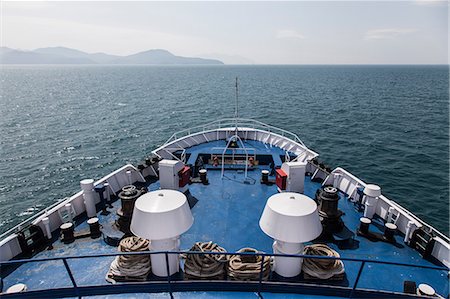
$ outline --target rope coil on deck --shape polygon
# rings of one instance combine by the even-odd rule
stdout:
[[[117,256],[111,264],[108,272],[105,278],[107,281],[114,284],[117,281],[142,281],[146,280],[151,268],[150,261],[150,255],[126,255],[124,256]],[[132,252],[147,251],[149,247],[149,241],[135,236],[121,239],[118,248],[119,252]]]
[[[323,259],[305,258],[303,262],[302,268],[305,278],[329,279],[331,278],[335,279],[339,279],[343,278],[345,270],[344,265],[342,261],[337,259]],[[339,253],[324,244],[315,244],[311,245],[305,246],[303,254],[306,255],[324,256],[335,257],[339,258],[340,257]]]
[[[267,280],[269,276],[271,267],[271,261],[270,257],[267,257],[255,255],[234,255],[229,259],[228,268],[228,275],[230,279],[235,280],[239,280],[243,281],[248,280],[259,280],[261,268],[261,261],[263,264],[263,275],[262,279]],[[245,252],[258,254],[259,253],[264,253],[252,248],[243,248],[238,251],[238,253],[245,253]]]
[[[182,257],[186,259],[184,266],[184,277],[187,279],[206,279],[210,280],[217,279],[225,279],[226,275],[225,263],[229,260],[226,255],[207,254],[187,254]],[[209,242],[196,242],[189,251],[206,252],[212,252],[225,253],[226,249],[211,241]]]

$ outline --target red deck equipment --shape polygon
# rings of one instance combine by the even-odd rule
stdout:
[[[284,190],[286,189],[286,185],[287,175],[282,169],[276,169],[276,184],[280,190]]]
[[[181,188],[188,184],[190,180],[190,178],[191,170],[189,166],[185,166],[178,172],[179,180],[179,188]]]

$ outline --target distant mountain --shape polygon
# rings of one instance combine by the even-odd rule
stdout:
[[[34,50],[33,52],[38,53],[44,54],[57,55],[69,57],[78,57],[76,58],[83,57],[88,57],[89,55],[90,54],[81,51],[69,48],[63,47],[48,47],[46,48],[39,48]]]
[[[123,63],[130,64],[223,64],[221,61],[212,59],[195,58],[187,57],[176,56],[166,50],[158,49],[154,49],[123,57],[116,61],[122,65]],[[112,63],[117,63],[115,61]]]
[[[77,50],[63,47],[55,47],[41,48],[30,51],[17,50],[4,47],[0,47],[0,64],[122,64],[159,65],[198,64],[223,64],[220,60],[177,56],[166,50],[158,49],[150,50],[126,56],[111,55],[103,53],[94,53],[92,54]]]
[[[90,59],[86,57],[70,57],[62,55],[46,53],[42,53],[34,51],[26,51],[18,50],[7,48],[2,47],[0,53],[0,64],[91,64],[95,62]]]
[[[120,58],[120,56],[106,54],[104,53],[97,53],[91,54],[81,51],[69,48],[63,47],[50,47],[46,48],[40,48],[33,51],[34,52],[44,54],[62,56],[70,58],[87,59],[91,61],[91,63],[102,64],[108,64],[115,60]]]

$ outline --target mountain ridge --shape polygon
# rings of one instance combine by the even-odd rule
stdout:
[[[75,49],[64,47],[50,47],[40,48],[29,51],[20,50],[4,47],[0,47],[0,64],[121,64],[144,65],[192,65],[196,64],[201,65],[220,65],[224,64],[221,60],[214,59],[178,56],[164,49],[151,49],[125,56],[113,55],[100,52],[94,53],[88,53]]]

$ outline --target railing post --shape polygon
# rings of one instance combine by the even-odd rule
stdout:
[[[81,298],[81,296],[79,296],[79,291],[75,280],[68,264],[66,258],[62,258],[63,263],[65,267],[71,281],[75,290],[76,296],[79,298]]]
[[[258,291],[258,295],[261,299],[262,298],[261,294],[262,286],[262,282],[264,267],[264,262],[265,256],[263,255],[261,255],[261,261],[259,277]]]
[[[169,293],[171,298],[173,299],[172,289],[171,284],[170,272],[169,263],[168,252],[165,252],[166,268],[167,274],[168,290]]]
[[[356,278],[353,287],[349,296],[349,298],[353,298],[354,292],[356,288],[364,266],[366,261],[362,261]]]

